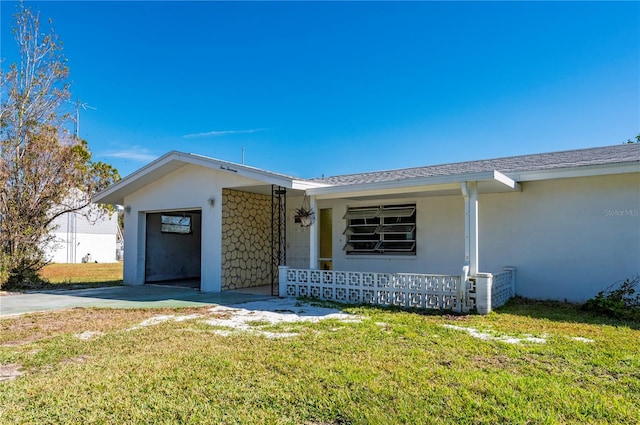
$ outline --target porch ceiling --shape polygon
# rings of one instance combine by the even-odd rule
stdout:
[[[431,197],[438,196],[461,195],[461,183],[466,182],[477,182],[478,193],[495,193],[519,191],[521,186],[516,181],[497,171],[472,173],[456,175],[434,177],[385,182],[336,186],[307,189],[307,195],[313,195],[317,199],[350,198],[365,199],[370,197],[381,198],[391,198],[399,195],[408,196]]]

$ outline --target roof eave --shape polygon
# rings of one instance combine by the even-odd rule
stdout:
[[[181,152],[176,151],[171,151],[139,169],[105,189],[97,193],[92,197],[92,201],[95,203],[121,205],[124,203],[124,195],[120,195],[130,184],[164,165],[169,161],[167,159]]]
[[[497,171],[479,172],[399,180],[356,184],[308,189],[306,194],[314,196],[318,199],[328,199],[335,198],[369,196],[423,192],[440,192],[450,190],[460,191],[460,183],[469,181],[492,183],[491,187],[487,186],[486,192],[520,191],[520,184],[510,177]]]
[[[92,202],[108,204],[123,204],[125,197],[148,184],[145,178],[156,172],[167,174],[186,165],[196,165],[211,169],[240,175],[267,184],[271,184],[293,189],[296,184],[303,185],[304,181],[255,168],[193,154],[176,151],[171,151],[128,176],[106,189],[94,195]],[[162,167],[171,167],[166,173],[161,172]],[[307,182],[313,187],[314,182]]]
[[[636,173],[640,172],[640,161],[630,161],[626,162],[578,166],[570,167],[518,172],[509,172],[509,176],[521,182],[530,181],[549,180],[553,179],[585,177],[604,175],[632,173]]]

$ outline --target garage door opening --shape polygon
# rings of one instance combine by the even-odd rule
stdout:
[[[145,283],[150,283],[190,287],[200,289],[201,281],[201,211],[197,210],[189,211],[170,211],[146,214]]]

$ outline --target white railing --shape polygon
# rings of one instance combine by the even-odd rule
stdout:
[[[308,297],[339,302],[411,308],[448,309],[456,311],[468,311],[475,307],[475,299],[470,296],[471,282],[465,282],[461,275],[445,275],[402,273],[385,273],[296,269],[280,267],[280,295],[292,297]]]
[[[505,267],[503,272],[492,275],[491,302],[491,307],[496,308],[505,304],[509,299],[515,295],[515,268]]]
[[[369,304],[385,306],[396,306],[404,308],[437,309],[467,312],[475,309],[482,314],[488,313],[492,308],[503,304],[514,293],[515,277],[515,269],[510,268],[499,274],[479,274],[475,277],[468,277],[465,272],[461,275],[447,275],[404,273],[386,273],[297,269],[279,266],[279,295],[285,297],[307,297],[338,302],[358,304]]]

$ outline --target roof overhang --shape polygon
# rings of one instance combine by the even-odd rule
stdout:
[[[123,204],[125,197],[160,179],[168,174],[188,165],[194,165],[241,176],[257,181],[255,187],[275,185],[296,190],[305,190],[310,188],[327,186],[323,184],[306,181],[256,168],[224,161],[199,155],[175,151],[171,151],[140,169],[106,189],[94,195],[93,202],[107,204]]]
[[[636,173],[640,173],[640,162],[636,161],[629,161],[617,163],[590,165],[542,170],[530,171],[525,171],[513,173],[508,173],[511,177],[521,182],[567,178],[574,178],[607,175],[617,174]]]
[[[461,183],[466,182],[477,182],[478,193],[493,193],[521,191],[519,183],[504,174],[497,171],[469,173],[390,181],[324,187],[307,189],[306,193],[319,199],[379,197],[388,197],[400,195],[439,196],[461,194]]]

